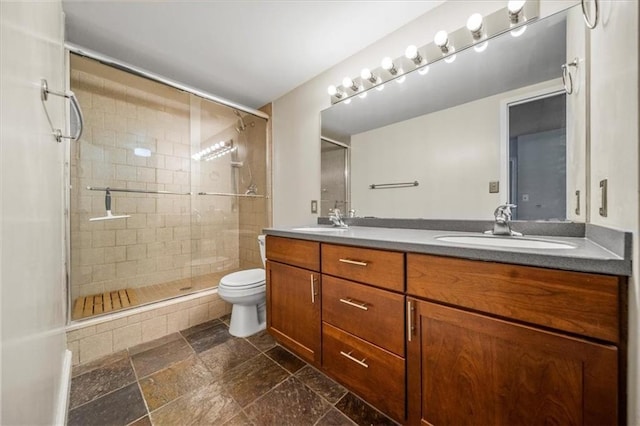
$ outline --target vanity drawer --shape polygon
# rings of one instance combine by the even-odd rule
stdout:
[[[620,278],[606,275],[554,270],[534,267],[494,263],[416,254],[407,254],[407,293],[411,295],[493,314],[616,343],[620,341]]]
[[[324,275],[322,279],[323,284],[322,299],[322,317],[324,321],[399,355],[404,357],[404,317],[405,297],[402,295],[333,277]]]
[[[400,292],[404,292],[404,253],[328,244],[322,244],[322,272],[328,274]]]
[[[279,237],[268,235],[266,238],[266,258],[269,260],[287,264],[315,271],[319,271],[320,261],[320,243],[310,241]]]
[[[405,359],[377,347],[328,324],[323,323],[323,367],[338,380],[375,406],[402,423],[405,416]]]

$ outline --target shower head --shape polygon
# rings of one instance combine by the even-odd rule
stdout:
[[[239,133],[245,130],[247,126],[246,126],[242,117],[239,111],[238,110],[234,110],[235,115],[237,115],[239,119],[240,124],[236,127],[236,131]]]

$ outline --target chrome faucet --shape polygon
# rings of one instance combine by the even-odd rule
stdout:
[[[334,208],[331,212],[330,210],[329,218],[335,227],[346,228],[349,226],[343,222],[340,210],[338,208]]]
[[[513,204],[503,204],[498,206],[494,212],[495,221],[493,230],[488,231],[484,232],[487,234],[500,235],[518,236],[522,236],[522,233],[516,232],[511,229],[511,222],[512,214],[511,209],[518,207]]]

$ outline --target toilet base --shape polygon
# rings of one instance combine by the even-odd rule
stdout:
[[[266,322],[263,317],[259,319],[259,314],[258,305],[246,305],[234,304],[232,308],[231,318],[229,330],[230,334],[236,337],[247,337],[266,329]]]

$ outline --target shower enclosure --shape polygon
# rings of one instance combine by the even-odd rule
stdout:
[[[71,88],[77,96],[85,115],[85,131],[81,140],[70,145],[70,268],[71,320],[77,320],[216,287],[221,276],[240,269],[262,266],[256,237],[269,223],[270,208],[268,172],[267,120],[262,116],[245,112],[76,54],[71,54]],[[107,216],[105,202],[108,189],[110,194],[112,215],[129,217],[89,220]]]

